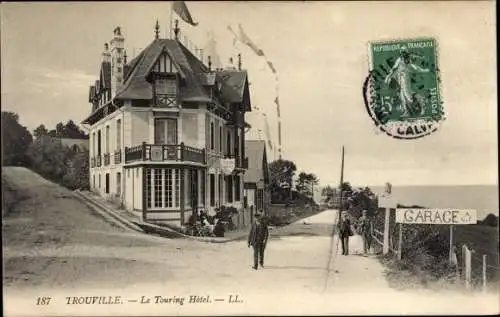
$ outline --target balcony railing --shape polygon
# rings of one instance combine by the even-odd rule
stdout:
[[[119,150],[115,150],[114,155],[114,164],[120,164],[122,161],[122,152],[120,148]]]
[[[94,157],[91,158],[91,164],[90,162],[91,166],[89,167],[94,168],[96,165],[96,158]]]
[[[187,146],[182,143],[178,145],[168,145],[164,144],[160,145],[155,145],[143,143],[142,145],[136,146],[130,148],[126,147],[125,150],[125,164],[134,161],[169,161],[192,162],[206,164],[206,159],[205,150]]]
[[[178,108],[177,100],[176,95],[164,94],[156,94],[154,100],[155,107],[164,108]]]
[[[109,153],[105,153],[104,156],[104,166],[106,166],[110,164],[110,155]]]

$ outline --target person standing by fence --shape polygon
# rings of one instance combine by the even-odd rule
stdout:
[[[339,238],[341,239],[342,245],[342,255],[348,255],[349,251],[349,237],[353,235],[353,234],[350,221],[347,216],[347,212],[342,212],[341,214],[341,218],[338,224],[339,234]]]
[[[362,212],[362,216],[358,219],[358,231],[362,238],[363,242],[363,255],[367,257],[368,250],[370,249],[370,245],[372,232],[371,233],[372,228],[371,221],[368,216],[367,214],[367,210],[363,210]]]
[[[255,215],[255,221],[252,225],[248,238],[248,247],[252,246],[254,253],[254,262],[253,269],[258,270],[258,263],[262,268],[264,265],[264,251],[268,240],[269,234],[267,223],[263,217],[261,211]]]

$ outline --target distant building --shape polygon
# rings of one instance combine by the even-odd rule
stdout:
[[[241,209],[243,204],[243,174],[245,170],[245,113],[251,110],[249,85],[247,72],[235,67],[213,70],[209,59],[206,65],[177,40],[178,29],[175,30],[176,39],[163,39],[158,36],[159,26],[153,41],[132,60],[128,62],[124,46],[124,36],[118,26],[109,45],[105,45],[100,66],[99,79],[90,87],[88,101],[92,104],[91,114],[82,122],[90,127],[90,179],[91,189],[103,196],[118,196],[126,208],[140,215],[144,221],[184,225],[193,211],[203,209],[213,214],[218,206],[231,206]]]
[[[67,146],[76,152],[81,152],[88,151],[89,149],[89,140],[80,138],[81,139],[71,138],[58,138],[63,146]]]
[[[248,158],[248,167],[244,177],[245,201],[250,210],[255,212],[260,210],[267,211],[267,207],[269,203],[270,199],[268,186],[270,182],[267,158],[266,147],[264,140],[247,140],[245,143],[245,152]],[[253,219],[253,214],[251,216]]]

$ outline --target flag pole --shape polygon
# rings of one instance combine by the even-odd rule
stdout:
[[[169,38],[172,39],[173,37],[173,2],[171,2],[170,9],[169,26]]]

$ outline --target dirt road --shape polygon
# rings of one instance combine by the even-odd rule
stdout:
[[[257,271],[251,269],[252,253],[244,241],[216,244],[183,240],[172,240],[128,231],[112,226],[70,196],[70,192],[26,170],[20,169],[6,169],[5,173],[10,182],[23,191],[26,198],[16,206],[17,210],[4,217],[4,303],[6,316],[19,314],[30,315],[118,314],[122,315],[161,314],[201,314],[205,315],[253,313],[258,314],[358,314],[411,313],[496,312],[499,307],[492,304],[496,298],[489,295],[478,296],[458,294],[401,292],[390,288],[384,278],[383,268],[375,258],[355,256],[361,245],[359,239],[355,237],[351,240],[351,256],[335,256],[328,272],[327,267],[332,240],[327,233],[336,218],[336,211],[332,210],[321,213],[292,225],[288,230],[296,233],[311,231],[311,234],[286,236],[279,232],[273,233],[266,250],[265,268]],[[120,296],[119,304],[111,305],[67,304],[67,296]],[[154,303],[155,296],[185,298],[184,304]],[[210,296],[207,303],[188,304],[190,296]],[[37,306],[36,301],[41,296],[51,297],[50,305]]]

